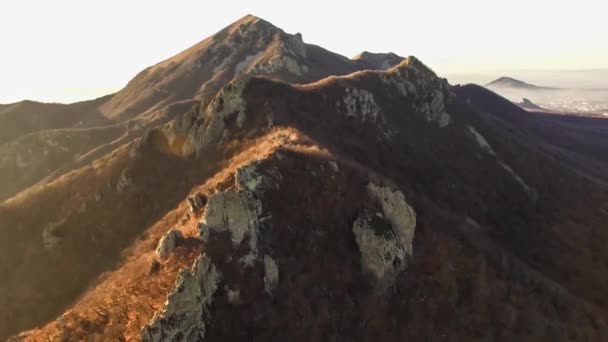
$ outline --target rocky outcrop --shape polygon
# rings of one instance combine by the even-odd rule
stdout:
[[[413,255],[412,244],[416,222],[416,215],[414,211],[407,203],[403,193],[370,183],[367,188],[369,196],[382,209],[382,213],[378,212],[374,213],[366,212],[360,215],[354,223],[352,229],[355,236],[361,257],[361,262],[364,272],[372,277],[376,290],[381,291],[392,284],[399,273],[406,269]]]
[[[350,117],[357,117],[362,122],[368,122],[375,123],[381,110],[374,98],[373,94],[369,91],[364,89],[350,88],[346,88],[344,96],[342,100],[341,105],[344,109],[345,114]]]
[[[238,190],[244,191],[253,192],[261,190],[268,185],[269,181],[265,175],[258,171],[258,163],[251,163],[238,169],[237,170],[235,176],[236,185]]]
[[[386,221],[381,213],[377,213],[374,215],[364,214],[355,221],[352,229],[361,255],[362,265],[364,273],[372,275],[375,280],[376,288],[382,290],[392,283],[398,274],[405,269],[407,260],[405,248],[401,246],[396,236],[390,223]]]
[[[242,128],[245,123],[247,118],[246,109],[246,102],[243,96],[243,91],[247,84],[247,79],[245,78],[233,82],[222,89],[205,108],[200,110],[198,114],[198,119],[191,123],[181,149],[182,154],[186,156],[197,155],[206,149],[218,143],[223,139],[229,136],[230,132],[227,130],[228,122],[233,118],[238,128]],[[169,125],[169,130],[174,130],[167,135],[174,136],[181,136],[178,130],[183,130],[184,123]]]
[[[142,331],[141,337],[144,342],[177,341],[200,341],[205,337],[206,321],[208,314],[208,309],[218,288],[221,276],[215,266],[207,256],[201,255],[196,260],[191,270],[185,270],[180,273],[173,289],[168,296],[162,311],[155,314],[150,323]]]
[[[408,98],[416,111],[424,115],[425,119],[441,128],[448,126],[452,121],[452,117],[447,113],[446,108],[447,103],[454,97],[446,80],[440,78],[420,61],[414,57],[410,56],[399,64],[399,65],[380,75],[381,81],[388,87],[395,89],[400,96]]]
[[[247,237],[249,244],[249,255],[244,257],[242,261],[246,264],[251,265],[257,257],[257,245],[259,222],[259,217],[262,209],[260,201],[253,198],[250,194],[233,190],[229,190],[224,192],[219,192],[210,197],[205,211],[199,225],[199,230],[203,241],[207,241],[211,233],[216,232],[229,232],[233,245],[237,248]]]
[[[403,192],[392,190],[388,187],[377,185],[371,182],[367,188],[369,196],[379,204],[383,212],[383,215],[387,222],[389,222],[400,244],[404,249],[408,258],[413,256],[412,244],[416,223],[416,214],[412,207],[407,203]]]
[[[172,251],[176,248],[183,239],[183,234],[178,230],[174,229],[170,229],[159,241],[156,251],[157,254],[161,260],[166,260],[169,256]]]
[[[197,212],[204,208],[208,201],[207,196],[201,193],[196,193],[196,194],[187,198],[187,201],[190,208],[190,212],[193,213]]]

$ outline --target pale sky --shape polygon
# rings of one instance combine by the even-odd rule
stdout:
[[[607,4],[602,0],[525,0],[493,1],[489,0],[357,1],[310,0],[297,2],[256,0],[232,1],[177,0],[173,1],[137,0],[3,0],[0,4],[0,104],[27,99],[46,101],[67,102],[97,97],[120,89],[138,72],[187,48],[247,14],[252,14],[267,20],[290,33],[302,32],[305,42],[320,45],[330,50],[350,57],[364,50],[376,52],[392,51],[403,56],[415,55],[442,76],[493,73],[505,70],[550,70],[608,69],[608,26],[606,22]]]

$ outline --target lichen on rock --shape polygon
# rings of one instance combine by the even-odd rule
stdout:
[[[172,251],[177,247],[183,238],[183,234],[178,230],[174,229],[170,229],[159,241],[156,251],[157,254],[161,260],[166,260],[169,256]]]
[[[174,341],[200,341],[205,337],[208,309],[218,288],[221,276],[215,266],[206,255],[200,255],[190,270],[184,270],[179,274],[173,289],[168,296],[162,311],[156,313],[149,324],[143,328],[141,335],[142,341],[147,342]]]

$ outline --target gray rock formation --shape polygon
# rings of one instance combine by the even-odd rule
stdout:
[[[210,197],[205,211],[199,225],[200,233],[203,241],[207,241],[210,233],[215,232],[229,232],[234,246],[238,247],[245,238],[248,238],[250,252],[243,260],[244,264],[251,265],[256,260],[258,255],[257,244],[259,224],[259,217],[262,209],[260,201],[252,197],[249,193],[239,192],[233,190],[229,190],[225,192],[219,192]]]
[[[405,269],[407,260],[405,247],[401,246],[390,223],[386,221],[380,213],[374,215],[364,214],[355,221],[352,229],[361,255],[362,265],[364,273],[370,274],[376,279],[376,288],[381,290],[393,283],[394,279],[401,271]]]
[[[174,287],[168,296],[162,311],[155,314],[150,323],[142,331],[141,337],[143,342],[177,341],[200,341],[204,339],[209,306],[212,302],[220,281],[221,275],[207,256],[201,254],[195,262],[191,270],[184,270],[179,274]]]
[[[372,93],[364,89],[350,88],[346,88],[344,96],[342,100],[343,107],[347,116],[356,117],[362,122],[368,122],[375,123],[381,110],[375,101]]]
[[[262,190],[268,182],[265,175],[258,171],[258,163],[253,162],[236,170],[235,179],[236,185],[238,190],[243,191],[254,192]]]
[[[376,288],[381,290],[391,285],[396,276],[406,268],[413,255],[412,244],[416,222],[416,215],[414,211],[407,203],[403,193],[370,183],[367,188],[369,197],[381,207],[383,213],[372,215],[364,213],[354,222],[353,229],[362,259],[363,271],[374,276]]]
[[[187,198],[187,202],[188,202],[190,208],[190,212],[193,213],[197,212],[204,208],[204,207],[207,203],[207,196],[201,193],[196,193],[196,194]]]
[[[182,154],[188,156],[195,154],[199,154],[206,149],[218,143],[224,138],[229,135],[226,122],[234,116],[236,122],[241,128],[245,123],[247,118],[246,109],[246,102],[243,96],[243,91],[247,84],[248,77],[243,77],[229,84],[221,90],[205,108],[200,110],[197,115],[198,119],[192,122],[189,118],[186,123],[174,124],[169,126],[167,135],[172,136],[182,136],[180,131],[184,130],[184,126],[188,123],[191,123],[181,149]]]
[[[161,260],[166,260],[169,256],[172,251],[178,246],[181,240],[183,240],[183,234],[178,230],[174,229],[170,229],[159,241],[156,251],[157,254]]]
[[[399,191],[394,191],[389,188],[384,186],[380,186],[370,183],[367,188],[370,197],[380,204],[385,218],[391,225],[400,243],[405,249],[407,255],[411,257],[413,255],[412,250],[412,244],[416,223],[416,213],[406,201],[404,194]]]
[[[435,124],[441,128],[448,126],[452,122],[452,118],[446,110],[446,104],[454,97],[446,80],[440,78],[420,61],[414,57],[410,56],[394,68],[385,73],[381,74],[381,80],[384,84],[397,90],[399,95],[411,99],[413,103],[414,109],[424,115],[427,121]]]

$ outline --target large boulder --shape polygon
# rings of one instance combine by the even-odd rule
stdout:
[[[365,212],[358,217],[352,228],[360,253],[363,272],[371,276],[376,289],[380,291],[391,285],[399,274],[406,269],[413,255],[412,244],[416,222],[416,215],[413,209],[408,205],[402,192],[393,190],[387,187],[377,185],[370,183],[367,188],[370,198],[381,208],[382,212],[374,213]]]
[[[166,260],[169,256],[172,251],[178,246],[180,242],[183,238],[183,234],[178,230],[174,229],[170,229],[159,241],[156,251],[157,254],[161,260]]]
[[[382,214],[378,213],[374,215],[365,214],[359,217],[354,223],[352,228],[361,256],[363,272],[373,277],[376,288],[381,290],[392,283],[397,275],[406,267],[406,253],[405,248],[401,246],[394,232],[390,223],[385,220]]]

